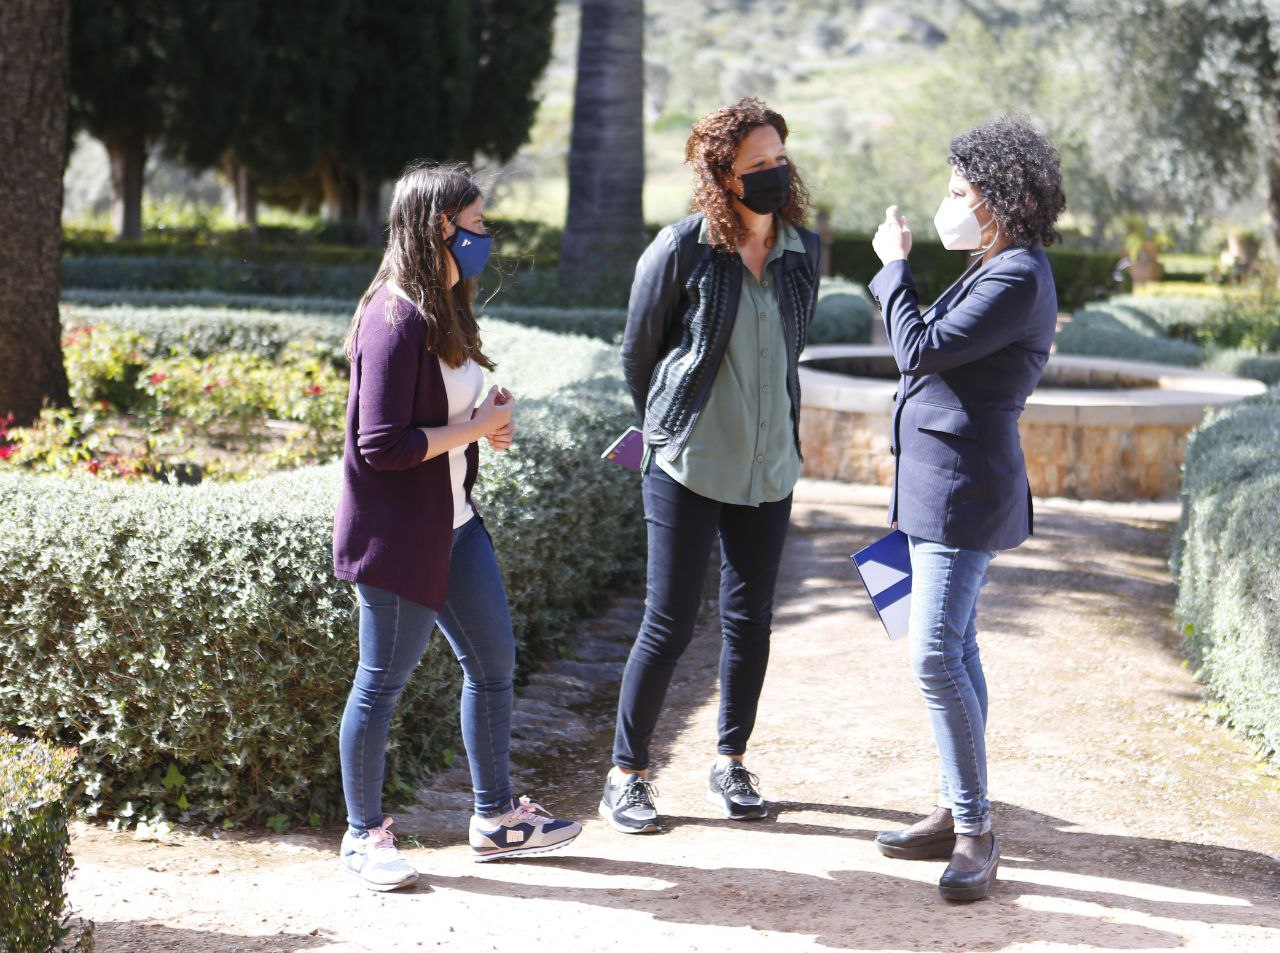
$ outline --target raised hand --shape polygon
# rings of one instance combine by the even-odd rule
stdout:
[[[886,211],[885,220],[881,223],[873,239],[873,249],[884,265],[893,261],[906,260],[912,247],[912,235],[905,216],[900,216],[898,206],[892,205]]]

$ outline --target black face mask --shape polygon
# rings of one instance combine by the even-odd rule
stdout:
[[[776,213],[786,205],[790,196],[790,165],[780,165],[770,168],[748,173],[742,176],[743,192],[739,197],[745,206],[760,215]]]

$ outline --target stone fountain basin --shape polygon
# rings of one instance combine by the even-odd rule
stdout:
[[[1267,389],[1258,381],[1176,366],[1125,360],[1052,354],[1040,384],[1021,415],[1020,433],[1034,495],[1109,500],[1170,499],[1179,492],[1188,434],[1212,407],[1230,404]],[[802,391],[801,433],[807,477],[891,485],[895,463],[889,449],[897,371],[889,347],[873,345],[821,345],[808,348],[801,356],[800,378]]]

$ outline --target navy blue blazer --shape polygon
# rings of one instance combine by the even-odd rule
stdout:
[[[1018,419],[1046,364],[1056,328],[1057,298],[1051,267],[1041,246],[1006,248],[984,265],[972,267],[922,315],[908,263],[900,260],[884,266],[869,286],[883,313],[887,334],[901,376],[895,400],[892,448],[896,462],[890,518],[904,533],[959,548],[994,550],[1016,548],[1033,530],[1032,500],[1018,430]]]

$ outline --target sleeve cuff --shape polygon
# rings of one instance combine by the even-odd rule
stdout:
[[[903,259],[890,262],[884,265],[868,285],[868,289],[878,303],[888,296],[897,288],[903,285],[913,285],[909,264],[907,260]]]

